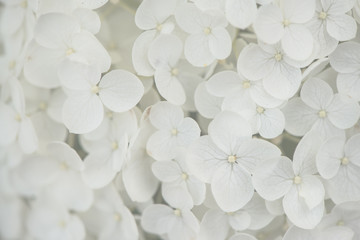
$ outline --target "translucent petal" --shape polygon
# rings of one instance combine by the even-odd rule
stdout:
[[[218,97],[225,97],[240,90],[242,87],[241,82],[242,82],[239,76],[236,72],[230,71],[223,71],[213,75],[206,83],[206,88],[209,92],[211,94]]]
[[[209,37],[202,33],[198,33],[200,34],[193,34],[188,37],[185,42],[184,53],[187,60],[193,65],[197,67],[203,67],[207,66],[213,62],[216,58],[216,56],[214,56],[210,50],[209,41]]]
[[[215,58],[219,59],[223,59],[227,58],[230,54],[232,46],[232,42],[229,34],[225,28],[217,27],[219,28],[213,28],[209,37],[209,49],[211,53]]]
[[[159,161],[164,161],[173,159],[176,155],[177,145],[176,136],[172,136],[170,131],[168,130],[161,130],[156,132],[149,138],[149,139],[146,146],[147,151],[150,156]]]
[[[360,116],[360,108],[359,104],[352,99],[351,99],[346,96],[340,94],[336,94],[333,99],[333,100],[327,110],[328,111],[328,115],[330,122],[334,124],[337,128],[344,129],[349,128],[355,125],[358,120]]]
[[[333,99],[333,92],[330,86],[324,81],[320,79],[314,78],[311,79],[306,81],[303,86],[301,90],[301,99],[309,106],[314,109],[319,110],[323,110],[327,108],[330,104]]]
[[[347,95],[352,98],[356,101],[360,101],[360,80],[359,82],[360,76],[360,72],[356,72],[358,73],[354,73],[344,74],[342,73],[338,74],[336,82],[337,87],[338,91],[342,94]]]
[[[348,157],[351,162],[359,166],[360,166],[360,148],[357,146],[360,146],[360,134],[355,134],[357,135],[353,135],[347,142],[344,149],[346,157]]]
[[[225,239],[228,233],[230,227],[227,218],[226,214],[219,210],[215,209],[210,209],[210,210],[206,212],[202,220],[200,225],[199,240],[212,240]]]
[[[346,42],[341,44],[337,47],[337,48],[329,57],[331,66],[338,72],[343,73],[352,73],[358,71],[360,68],[360,45],[359,43],[351,42]]]
[[[328,17],[327,24],[327,30],[330,36],[334,38],[339,41],[344,41],[352,39],[355,37],[357,28],[356,21],[351,16],[344,14],[340,15],[331,15]]]
[[[38,141],[39,141],[34,127],[30,118],[27,117],[21,120],[18,136],[19,145],[25,153],[33,153],[38,147]]]
[[[284,51],[290,58],[300,61],[305,60],[310,57],[313,50],[313,43],[314,41],[311,32],[304,26],[297,24],[290,24],[285,30],[284,36],[281,40],[281,44]]]
[[[311,19],[313,16],[315,12],[315,1],[309,0],[301,1],[293,0],[290,0],[286,1],[282,1],[282,6],[284,13],[284,18],[289,20],[290,22],[299,23],[304,23]]]
[[[175,105],[181,105],[185,103],[186,99],[186,97],[184,89],[182,85],[179,81],[177,77],[172,75],[171,71],[167,70],[159,69],[161,70],[156,70],[154,75],[156,86],[161,96],[165,98],[166,100]]]
[[[226,1],[225,8],[225,10],[226,16],[229,22],[234,26],[241,29],[245,29],[246,28],[255,20],[257,12],[256,2],[253,0],[229,0],[231,1]]]
[[[182,107],[175,106],[167,102],[162,101],[158,103],[151,107],[150,118],[151,123],[158,129],[165,129],[170,130],[173,128],[177,128],[181,123],[184,117],[184,114],[181,108]]]
[[[302,176],[302,182],[299,186],[298,190],[299,194],[300,197],[304,198],[305,201],[309,209],[313,209],[315,207],[323,201],[325,196],[325,190],[321,181],[315,176],[312,175]]]
[[[267,138],[274,138],[280,135],[283,131],[285,127],[285,118],[283,113],[277,108],[273,108],[273,109],[270,108],[265,110],[263,114],[260,115],[260,119],[261,123],[259,131],[259,133],[262,137]]]
[[[139,36],[135,41],[132,50],[132,60],[134,68],[137,74],[143,76],[151,76],[154,74],[154,70],[149,61],[148,60],[148,52],[151,42],[155,39],[156,33],[155,29],[151,31],[146,31],[139,35]]]
[[[162,161],[160,162],[154,162],[151,167],[154,174],[160,181],[165,182],[173,182],[180,178],[182,173],[181,169],[180,168],[176,162],[172,161]]]
[[[199,85],[196,89],[194,97],[195,105],[195,106],[198,112],[199,110],[200,115],[206,118],[213,118],[221,111],[222,99],[222,98],[214,96],[209,93],[206,88],[206,82],[204,82],[200,84]]]

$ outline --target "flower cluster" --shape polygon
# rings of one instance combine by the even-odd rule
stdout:
[[[1,33],[0,78],[0,238],[7,240],[154,240],[158,239],[171,240],[360,240],[360,38],[357,29],[360,24],[360,0],[0,0]]]

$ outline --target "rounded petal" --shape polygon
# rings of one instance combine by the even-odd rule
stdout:
[[[283,18],[281,10],[279,7],[273,4],[268,4],[260,7],[258,12],[258,16],[254,23],[254,27],[256,35],[264,42],[269,44],[273,44],[279,41],[284,35]]]
[[[218,27],[211,30],[211,34],[209,36],[209,49],[211,53],[215,58],[219,59],[223,59],[227,58],[230,54],[232,46],[232,42],[229,34],[225,28]]]
[[[177,144],[180,146],[188,146],[195,140],[200,137],[200,129],[197,123],[194,119],[187,117],[188,118],[184,118],[184,119],[177,129]]]
[[[80,2],[80,6],[84,8],[92,9],[96,9],[99,8],[108,2],[108,0],[83,0]]]
[[[132,50],[132,62],[135,70],[138,75],[145,76],[151,76],[154,74],[154,70],[150,63],[148,59],[148,53],[151,42],[155,39],[156,33],[155,29],[151,31],[146,31],[139,35],[139,36],[135,41]]]
[[[144,93],[144,88],[139,78],[133,74],[127,71],[123,70],[113,70],[105,75],[100,82],[99,87],[100,88],[99,97],[106,107],[115,112],[124,112],[129,110],[135,106],[140,100]]]
[[[281,40],[281,44],[284,51],[290,58],[300,61],[305,60],[311,56],[313,50],[313,46],[314,42],[311,32],[304,26],[296,24],[290,24],[285,30],[284,36]]]
[[[313,209],[314,208],[322,202],[323,202],[325,195],[325,190],[322,183],[316,176],[308,175],[302,177],[302,182],[299,188],[298,189],[299,196],[303,198],[309,209]]]
[[[236,72],[232,71],[223,71],[213,75],[206,83],[206,88],[210,94],[211,94],[217,97],[225,97],[232,93],[234,93],[241,88],[242,88],[241,84],[241,80],[239,76]]]
[[[151,136],[148,141],[146,147],[148,154],[155,159],[159,161],[164,161],[173,159],[176,155],[177,145],[176,136],[172,136],[170,131],[166,130],[160,130],[151,135]]]
[[[208,130],[209,135],[215,144],[221,149],[228,154],[232,154],[232,147],[238,140],[243,138],[245,139],[251,137],[252,133],[251,127],[248,122],[239,115],[235,113],[225,111],[217,115],[214,119],[209,125]]]
[[[230,226],[229,225],[226,214],[216,209],[211,209],[205,213],[202,220],[200,225],[199,240],[212,240],[225,239],[229,231]]]
[[[255,19],[257,14],[257,9],[256,2],[253,0],[227,0],[225,6],[225,11],[227,20],[234,26],[238,28],[243,29],[247,28]]]
[[[249,173],[245,171],[240,167],[229,164],[224,164],[217,169],[212,179],[211,185],[211,189],[215,199],[220,208],[224,211],[229,212],[237,211],[250,201],[254,193],[254,189],[251,182],[251,177]]]
[[[30,118],[27,117],[21,121],[19,130],[18,137],[19,144],[24,153],[33,153],[38,147],[38,138],[34,127]]]
[[[318,205],[311,209],[307,205],[304,199],[299,196],[296,186],[293,186],[283,199],[284,210],[288,218],[298,227],[306,229],[313,229],[321,220],[323,216],[324,212],[324,202],[322,202]]]
[[[76,8],[72,13],[72,15],[76,17],[78,20],[81,26],[81,28],[86,30],[92,33],[92,34],[96,34],[100,31],[101,23],[99,15],[96,12],[89,9],[83,8]],[[102,0],[100,1],[106,2],[106,0]]]
[[[355,42],[347,42],[340,44],[333,53],[329,56],[331,65],[337,72],[344,73],[353,73],[359,70],[360,68],[360,44]]]
[[[188,37],[185,42],[184,53],[187,60],[193,65],[197,67],[203,67],[207,66],[213,62],[216,58],[216,56],[214,56],[210,50],[209,41],[208,36],[205,35],[201,33],[199,34],[193,34]]]
[[[315,12],[315,1],[309,0],[298,1],[296,0],[288,0],[282,2],[281,1],[284,13],[284,18],[289,20],[290,22],[299,23],[304,23],[311,19],[313,16]]]
[[[174,214],[172,209],[166,205],[159,204],[155,204],[147,207],[143,212],[141,219],[141,225],[144,229],[146,231],[153,233],[159,234],[163,234],[169,231],[171,226],[173,223],[173,218]]]
[[[207,90],[206,86],[206,82],[202,82],[204,83],[199,84],[195,91],[194,100],[196,109],[200,114],[202,116],[206,118],[213,118],[221,111],[221,107],[223,98],[217,97],[210,94]]]
[[[179,25],[181,29],[188,33],[198,33],[202,31],[203,30],[201,25],[200,25],[202,21],[201,16],[203,15],[201,11],[193,4],[181,4],[176,8],[175,17],[176,21],[178,25]]]
[[[290,189],[293,184],[294,173],[292,168],[292,164],[291,160],[286,157],[278,157],[268,160],[264,161],[255,171],[253,175],[253,183],[256,190],[264,199],[271,201],[278,199],[285,195]]]
[[[15,141],[18,131],[20,124],[16,119],[16,113],[13,108],[1,102],[0,103],[0,113],[1,111],[0,118],[0,123],[1,135],[4,136],[0,138],[0,145],[4,146],[9,144]]]
[[[165,182],[171,182],[175,181],[181,177],[182,172],[180,168],[176,162],[172,161],[163,161],[161,162],[154,162],[151,167],[154,174],[160,181]]]
[[[245,233],[238,233],[234,235],[228,240],[255,240],[258,239],[253,236],[249,234]]]
[[[102,121],[104,116],[104,112],[103,105],[97,95],[91,95],[87,93],[84,93],[77,96],[74,96],[66,100],[63,106],[63,122],[70,132],[81,134],[90,132],[95,129],[100,125]]]
[[[275,108],[271,109],[270,107],[270,109],[266,109],[263,114],[260,115],[260,119],[261,123],[259,131],[259,133],[262,137],[267,138],[274,138],[280,135],[283,131],[285,127],[285,119],[284,115],[279,109]]]
[[[347,156],[351,162],[359,166],[360,166],[360,148],[357,146],[360,146],[360,134],[355,134],[357,135],[354,135],[346,142],[344,150],[345,154],[345,156]]]
[[[318,118],[317,111],[313,109],[308,106],[299,98],[292,98],[286,105],[282,110],[283,110],[285,117],[285,129],[291,134],[297,136],[302,136],[311,129],[314,124]]]
[[[171,67],[175,66],[179,60],[183,52],[183,45],[181,40],[177,36],[173,35],[161,35],[156,38],[150,46],[148,53],[148,57],[149,61],[153,68],[158,69],[162,69],[170,66]]]
[[[182,85],[178,79],[172,75],[170,71],[166,70],[156,70],[154,75],[155,81],[156,86],[161,96],[165,98],[166,100],[175,105],[181,105],[185,103],[186,99],[186,97],[184,89]]]
[[[340,94],[336,94],[333,99],[333,100],[327,110],[328,111],[328,115],[330,122],[340,129],[346,129],[351,127],[355,125],[358,120],[360,116],[360,108],[359,104],[352,99],[351,99],[346,96]]]
[[[170,130],[173,128],[177,128],[180,124],[184,118],[184,114],[181,108],[182,107],[175,106],[167,102],[163,101],[158,103],[151,107],[150,118],[151,123],[158,129],[166,129]]]
[[[346,14],[342,14],[340,15],[331,15],[328,17],[327,24],[327,30],[330,36],[334,38],[339,41],[346,41],[352,39],[356,36],[357,26],[355,19],[350,16]]]
[[[327,140],[320,148],[317,154],[316,159],[316,163],[317,169],[320,175],[325,179],[329,179],[335,176],[337,173],[339,169],[341,163],[341,159],[344,155],[344,150],[343,148],[345,143],[345,139],[341,137],[334,137],[332,138]]]
[[[331,102],[333,98],[333,91],[329,85],[324,81],[320,79],[314,78],[311,79],[306,81],[303,86],[301,90],[301,99],[309,106],[314,109],[319,110],[324,110]]]
[[[229,222],[232,228],[237,231],[242,231],[248,228],[249,227],[252,220],[250,215],[245,211],[239,211],[232,214],[230,212],[229,217]]]
[[[359,82],[360,77],[360,73],[353,73],[347,74],[339,73],[337,77],[336,83],[338,91],[342,94],[347,95],[352,98],[356,101],[360,101],[360,80]]]

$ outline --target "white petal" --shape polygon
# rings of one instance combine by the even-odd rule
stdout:
[[[224,211],[230,212],[239,210],[243,206],[250,201],[254,193],[254,189],[251,182],[251,177],[249,173],[248,173],[238,166],[234,166],[230,164],[224,164],[216,170],[212,179],[211,186],[212,192],[216,201],[220,208]]]
[[[148,51],[152,41],[154,40],[156,35],[156,30],[151,30],[153,31],[146,31],[139,35],[139,36],[135,41],[132,50],[132,60],[134,68],[137,74],[143,76],[151,76],[154,74],[154,70],[152,66],[150,64],[148,60]]]
[[[257,230],[261,229],[269,224],[275,217],[276,216],[272,214],[267,210],[267,206],[265,204],[265,200],[257,193],[255,193],[252,199],[244,208],[246,212],[250,215],[251,221],[251,222],[248,228],[252,230]]]
[[[57,141],[53,141],[55,142],[50,142],[47,146],[46,150],[48,155],[54,160],[55,160],[59,163],[64,163],[69,167],[74,170],[79,171],[83,170],[83,162],[75,150],[65,143],[63,142]]]
[[[344,154],[344,150],[343,148],[345,143],[345,139],[341,137],[334,137],[332,138],[327,140],[320,148],[317,154],[316,159],[316,165],[319,173],[323,178],[328,179],[334,177],[337,173],[339,169],[341,163],[340,159],[342,158]]]
[[[360,185],[359,183],[360,179],[359,175],[360,167],[351,163],[347,165],[341,165],[339,169],[338,174],[333,178],[328,181],[328,186],[327,190],[329,195],[336,205],[344,202],[353,201],[360,201]]]
[[[35,43],[29,46],[27,55],[27,59],[24,65],[24,74],[26,79],[31,83],[38,87],[51,88],[58,87],[60,84],[57,74],[57,68],[65,55],[63,52],[56,49],[47,49]]]
[[[283,238],[283,240],[312,240],[314,239],[314,235],[313,232],[305,229],[300,228],[296,226],[291,226],[286,232]]]
[[[206,88],[206,82],[202,82],[204,83],[199,84],[195,92],[194,98],[196,109],[199,111],[200,115],[206,118],[214,118],[221,110],[222,98],[214,96],[209,93]]]
[[[90,132],[95,129],[101,124],[104,114],[103,104],[101,102],[98,96],[85,93],[78,96],[74,96],[66,100],[63,106],[63,119],[64,123],[70,132],[77,133],[86,133]]]
[[[80,26],[77,20],[72,16],[61,13],[51,13],[43,15],[39,18],[34,31],[34,35],[36,42],[42,46],[49,48],[54,48],[65,47],[64,43],[68,43],[74,33],[80,32]]]
[[[181,209],[190,209],[193,207],[193,203],[191,195],[189,193],[185,187],[176,183],[170,184],[172,183],[163,183],[161,189],[162,195],[165,201],[171,206]]]
[[[290,20],[290,22],[299,23],[304,23],[311,19],[313,16],[315,12],[315,1],[309,0],[299,1],[293,0],[290,0],[281,2],[283,4],[282,5],[284,13],[284,18]]]
[[[162,23],[169,17],[174,13],[176,6],[177,0],[147,0],[142,2],[136,11],[135,18],[135,23],[140,29],[147,30],[158,27],[157,25]]]
[[[164,161],[173,159],[176,155],[177,145],[176,136],[172,136],[170,131],[166,130],[161,130],[156,132],[149,138],[149,139],[146,146],[147,151],[150,156],[159,161]]]
[[[84,170],[82,173],[82,177],[85,183],[91,188],[101,188],[105,186],[112,181],[116,174],[116,171],[112,167],[112,163],[110,160],[110,153],[105,151],[97,151],[99,152],[90,153],[84,160]]]
[[[328,17],[327,24],[327,30],[330,36],[334,38],[339,41],[346,41],[352,39],[356,36],[357,27],[355,19],[350,16],[346,14],[342,14],[340,15],[331,15]]]
[[[241,88],[241,80],[239,76],[236,72],[230,71],[223,71],[213,75],[206,83],[206,88],[210,94],[211,94],[218,97],[225,97],[230,94],[235,92]]]
[[[214,209],[210,209],[212,210],[207,211],[204,216],[201,222],[199,236],[199,240],[214,240],[225,239],[228,233],[230,227],[227,218],[226,214],[221,211]]]
[[[76,8],[72,13],[72,15],[76,17],[78,20],[81,26],[81,28],[86,30],[94,34],[96,34],[100,31],[101,23],[99,15],[95,12],[85,8]],[[101,0],[104,2],[107,0]]]
[[[271,72],[274,67],[274,61],[270,61],[273,56],[261,49],[258,45],[254,44],[250,44],[244,48],[241,52],[238,61],[237,65],[239,69],[241,69],[242,74],[247,78],[253,80],[259,80],[266,76]]]
[[[108,2],[108,0],[83,0],[81,1],[80,2],[80,6],[86,8],[91,9],[95,9],[99,8]]]
[[[163,161],[161,162],[154,162],[151,167],[154,174],[160,181],[165,182],[171,182],[175,181],[181,177],[182,172],[180,168],[176,162],[172,161]]]
[[[188,118],[184,118],[184,119],[177,129],[178,132],[176,138],[177,136],[177,142],[178,146],[188,146],[195,140],[200,137],[200,129],[197,123],[194,119],[187,117]]]
[[[303,177],[302,178],[302,182],[299,187],[298,189],[299,195],[300,197],[304,198],[305,201],[309,209],[313,209],[315,207],[323,201],[325,196],[325,190],[322,183],[321,182],[316,176],[308,175]]]
[[[169,207],[165,205],[159,204],[155,204],[147,207],[143,212],[141,219],[141,225],[144,229],[144,230],[152,233],[161,234],[168,232],[173,222],[173,210]]]
[[[255,171],[253,175],[253,183],[256,190],[264,199],[272,201],[280,198],[286,194],[290,189],[293,183],[294,173],[293,174],[292,164],[291,160],[286,157],[278,157],[263,162]]]
[[[9,106],[4,104],[5,103],[0,102],[0,113],[1,111],[0,118],[0,125],[1,133],[3,137],[0,138],[0,145],[6,145],[12,143],[16,138],[20,124],[19,123],[15,118],[16,118],[16,114],[14,110],[14,109]]]
[[[171,74],[171,71],[165,70],[159,69],[161,70],[156,70],[154,75],[156,86],[161,96],[165,98],[166,100],[175,105],[181,105],[185,103],[186,99],[186,97],[184,89],[182,85],[176,77]]]
[[[185,32],[190,33],[198,33],[202,31],[202,27],[207,27],[205,26],[201,26],[202,22],[203,13],[193,4],[181,4],[176,8],[175,17],[176,21],[182,30],[183,29]]]
[[[158,180],[153,174],[151,170],[151,166],[153,159],[148,156],[145,151],[134,150],[136,151],[132,152],[131,159],[127,163],[122,171],[122,178],[127,192],[129,196],[133,201],[142,202],[149,201],[158,189]]]
[[[310,131],[304,135],[304,136],[298,144],[294,153],[293,160],[293,168],[296,175],[303,174],[314,174],[317,172],[315,158],[316,160],[316,155],[319,149],[323,142],[323,138],[319,132],[315,131]]]
[[[35,151],[38,147],[38,138],[31,120],[29,120],[31,119],[27,117],[21,121],[20,125],[18,138],[19,144],[22,149],[25,153],[31,153]]]
[[[238,160],[238,164],[243,167],[252,174],[255,170],[257,166],[268,159],[279,157],[281,153],[280,149],[275,145],[267,141],[260,139],[251,139],[241,143],[236,153]]]
[[[341,129],[344,129],[349,128],[355,125],[355,124],[358,120],[360,116],[360,108],[359,104],[352,99],[351,99],[346,96],[340,94],[336,94],[333,99],[333,100],[327,110],[328,110],[328,116],[330,121],[337,127]]]
[[[279,63],[274,67],[272,72],[264,78],[263,82],[265,91],[266,91],[275,98],[282,99],[288,99],[294,95],[300,87],[301,81],[301,72],[299,68],[292,67],[292,66],[284,62]]]
[[[317,206],[310,210],[303,198],[299,198],[298,192],[296,186],[293,186],[283,199],[284,210],[288,218],[297,226],[301,228],[307,229],[311,229],[315,227],[321,220],[323,216],[324,210],[324,203],[322,202]]]
[[[185,42],[184,53],[187,60],[193,65],[197,67],[202,67],[210,65],[214,60],[215,60],[216,56],[214,56],[210,50],[209,41],[209,37],[202,33],[199,34],[193,34],[188,37]]]
[[[238,233],[234,235],[228,240],[255,240],[257,239],[253,236],[249,234],[245,233]]]
[[[248,228],[252,220],[250,215],[245,211],[239,211],[229,215],[229,222],[232,228],[237,231],[242,231]]]
[[[317,110],[324,110],[331,102],[333,98],[333,92],[330,86],[324,81],[320,79],[314,78],[305,82],[301,90],[301,99],[309,106]]]
[[[358,147],[360,143],[360,134],[355,134],[357,135],[354,135],[349,139],[345,145],[344,151],[346,156],[348,157],[351,162],[359,166],[360,166],[360,148]]]
[[[188,180],[186,182],[188,191],[192,197],[195,206],[196,205],[200,205],[204,201],[206,192],[206,188],[205,183],[204,183],[198,179],[192,176],[189,176]]]
[[[261,127],[260,125],[259,133],[262,137],[267,138],[274,138],[280,135],[283,131],[285,127],[285,119],[284,114],[277,108],[273,108],[275,109],[266,109],[263,114],[260,115]]]
[[[273,44],[279,41],[283,36],[284,32],[284,28],[282,23],[283,17],[280,8],[275,5],[271,4],[266,4],[268,5],[261,6],[258,12],[258,16],[254,22],[254,26],[255,32],[259,38],[261,40],[269,44]]]
[[[161,35],[156,38],[150,46],[148,53],[148,58],[151,65],[156,69],[160,69],[166,67],[174,67],[177,63],[182,55],[183,49],[182,42],[177,36],[173,35]]]
[[[321,3],[324,9],[325,10],[332,14],[338,15],[342,13],[345,13],[349,11],[353,8],[355,0],[342,0],[344,1],[335,0],[331,1],[321,0]]]
[[[339,93],[350,96],[352,98],[356,101],[360,101],[360,80],[359,82],[360,77],[360,73],[356,73],[344,74],[340,73],[337,77],[336,83]]]
[[[255,19],[257,10],[256,3],[254,0],[227,0],[226,3],[225,8],[226,16],[229,22],[234,26],[238,28],[243,29],[247,28]]]
[[[300,61],[305,60],[309,57],[310,57],[313,50],[313,38],[310,31],[308,29],[301,25],[295,24],[291,24],[285,29],[285,33],[284,36],[281,41],[281,44],[286,54],[291,58],[295,60],[299,60]]]
[[[352,73],[358,71],[360,68],[360,45],[359,43],[351,42],[346,42],[341,44],[340,44],[334,52],[329,56],[331,65],[337,72],[344,73]]]
[[[124,112],[134,107],[140,100],[144,92],[144,88],[141,82],[138,77],[131,73],[127,71],[123,70],[113,70],[105,75],[102,79],[99,85],[100,90],[99,97],[106,107],[115,112]]]
[[[296,136],[300,136],[304,135],[307,131],[309,131],[318,118],[317,111],[313,109],[308,106],[299,98],[292,98],[286,105],[283,109],[286,121],[285,122],[285,130],[292,134]]]
[[[232,46],[231,45],[232,42],[229,34],[225,28],[217,27],[219,28],[214,28],[211,30],[211,34],[209,36],[209,49],[212,55],[216,57],[218,59],[223,59],[227,58],[230,54]]]
[[[245,139],[251,137],[252,133],[251,126],[239,115],[235,113],[229,112],[222,112],[217,115],[214,119],[209,125],[208,129],[209,135],[215,144],[226,153],[231,154],[232,148],[238,140],[243,138]]]
[[[170,130],[173,128],[177,128],[180,124],[184,118],[184,114],[181,108],[182,107],[175,106],[167,102],[162,101],[158,103],[151,107],[150,118],[151,123],[158,129],[165,129]]]

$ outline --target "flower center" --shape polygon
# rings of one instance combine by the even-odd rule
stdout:
[[[281,53],[277,53],[277,55],[276,53],[274,57],[277,62],[278,62],[282,60],[282,54]]]
[[[14,61],[10,61],[8,66],[9,70],[13,70],[14,69],[16,65],[16,61],[12,60]]]
[[[327,13],[322,11],[322,12],[319,13],[318,18],[322,20],[325,20],[327,17]]]
[[[265,109],[263,107],[259,106],[258,105],[256,109],[257,113],[261,114],[264,113]]]
[[[172,128],[174,129],[171,129],[171,135],[176,136],[178,134],[178,130],[176,128]]]
[[[92,87],[91,90],[92,93],[97,94],[99,93],[99,87],[95,85],[95,86]]]
[[[179,216],[181,216],[181,210],[179,209],[175,209],[174,211],[174,215]]]
[[[60,168],[63,170],[68,170],[69,168],[69,167],[66,162],[64,162],[64,161],[60,163]]]
[[[23,119],[21,117],[20,114],[17,114],[15,117],[15,120],[19,122]]]
[[[245,90],[246,89],[250,88],[251,84],[250,85],[250,81],[246,80],[248,81],[244,81],[242,82],[242,86]]]
[[[66,222],[63,220],[61,220],[61,222],[60,220],[58,224],[60,228],[65,228],[66,226]]]
[[[115,141],[111,143],[111,148],[114,150],[118,149],[118,143]]]
[[[21,4],[22,9],[23,8],[27,8],[28,5],[27,0],[24,0]]]
[[[182,172],[181,177],[183,180],[187,180],[188,178],[188,174],[184,173],[183,174]]]
[[[325,110],[321,110],[318,112],[318,116],[321,118],[325,118],[327,116],[327,112]]]
[[[302,178],[299,176],[295,176],[293,180],[294,183],[298,185],[299,184],[302,182]]]
[[[349,163],[349,159],[347,157],[343,157],[341,160],[341,164],[344,165],[350,164]]]
[[[204,28],[203,32],[207,35],[209,35],[211,33],[211,29],[209,27],[205,27],[207,28]]]
[[[119,222],[121,219],[121,218],[120,214],[116,213],[114,213],[113,217],[115,221]]]
[[[179,74],[179,70],[177,68],[173,68],[171,71],[171,75],[173,76],[177,76]]]
[[[162,24],[158,24],[156,28],[158,31],[161,31],[163,27],[163,25]]]
[[[338,226],[344,226],[345,224],[343,220],[339,220],[336,224]]]
[[[232,155],[230,156],[228,156],[228,161],[229,163],[233,163],[236,162],[236,156]]]
[[[39,109],[43,111],[47,109],[47,104],[45,102],[41,102],[39,105]]]
[[[73,48],[68,48],[66,51],[66,56],[68,56],[76,52],[75,51]]]
[[[283,25],[286,27],[290,25],[290,21],[288,19],[284,19],[283,21]]]

